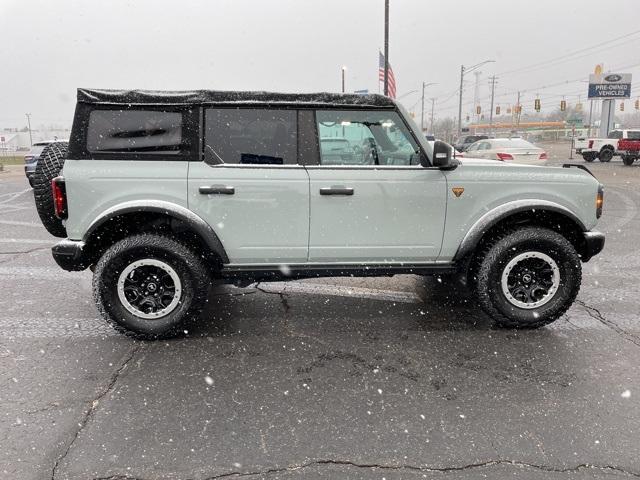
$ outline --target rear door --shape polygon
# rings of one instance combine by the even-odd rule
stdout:
[[[319,264],[432,262],[436,260],[440,251],[444,226],[446,199],[446,179],[440,170],[421,167],[418,143],[396,111],[390,110],[319,110],[315,113],[320,142],[333,138],[348,142],[351,148],[342,148],[339,159],[322,148],[318,166],[307,166],[310,178],[311,220],[309,243],[309,262]]]
[[[188,187],[189,208],[209,223],[218,235],[232,264],[245,265],[305,263],[308,254],[309,210],[309,177],[303,166],[298,164],[298,114],[297,110],[258,108],[206,108],[204,112],[204,162],[190,163]]]

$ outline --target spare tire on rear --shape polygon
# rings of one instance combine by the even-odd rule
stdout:
[[[51,180],[60,175],[68,150],[68,142],[55,142],[46,146],[43,150],[38,161],[33,179],[33,185],[36,208],[42,223],[49,233],[57,237],[65,238],[67,236],[65,227],[60,219],[55,216],[51,184]]]

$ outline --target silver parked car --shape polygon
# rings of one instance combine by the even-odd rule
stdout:
[[[478,158],[497,160],[511,163],[533,165],[542,165],[546,164],[548,157],[546,151],[521,138],[497,138],[495,139],[487,139],[478,141],[471,145],[467,150],[467,156]]]
[[[45,147],[57,140],[51,140],[45,141],[37,142],[33,144],[31,150],[26,154],[24,158],[25,166],[25,174],[28,180],[31,187],[33,187],[33,179],[40,154],[41,154]]]

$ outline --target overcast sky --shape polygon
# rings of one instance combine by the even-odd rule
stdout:
[[[347,65],[346,90],[367,89],[378,92],[377,69],[378,49],[383,47],[384,0],[225,0],[57,1],[0,0],[0,128],[25,126],[25,113],[30,111],[34,125],[57,123],[68,126],[72,121],[76,87],[115,88],[257,90],[304,92],[340,90],[340,68]],[[469,66],[490,58],[497,62],[482,67],[480,98],[488,97],[488,75],[497,74],[496,102],[503,105],[515,102],[515,90],[526,90],[523,102],[531,101],[539,92],[545,109],[565,95],[570,103],[586,93],[586,86],[578,80],[588,77],[597,62],[606,64],[604,68],[634,73],[634,94],[640,93],[640,34],[610,41],[640,29],[640,1],[620,0],[610,3],[599,0],[447,0],[390,0],[390,60],[396,76],[399,96],[421,88],[422,81],[439,83],[427,89],[427,97],[437,96],[436,117],[456,115],[460,64]],[[419,93],[410,93],[401,100],[419,115]],[[474,76],[469,74],[464,101],[473,103]],[[553,59],[578,50],[583,51],[551,63]],[[535,68],[508,73],[513,70],[545,62]]]

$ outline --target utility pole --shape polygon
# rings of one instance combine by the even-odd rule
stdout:
[[[461,65],[460,76],[459,104],[458,115],[458,122],[457,133],[459,138],[462,132],[462,128],[461,124],[462,118],[462,106],[463,90],[463,86],[464,76],[465,72],[471,72],[475,70],[481,66],[487,63],[492,63],[496,60],[486,60],[467,68],[463,65]]]
[[[389,58],[389,0],[385,0],[385,16],[384,23],[385,21],[384,30],[384,56],[385,60],[384,83],[384,95],[388,97],[388,80]]]
[[[421,107],[421,124],[420,122],[421,134],[424,130],[424,97],[425,83],[423,80],[422,87]]]
[[[461,122],[462,118],[462,104],[463,88],[463,84],[465,68],[464,65],[461,65],[460,76],[459,99],[458,120],[457,131],[457,135],[459,139],[462,132]]]
[[[24,114],[26,115],[28,123],[28,127],[30,140],[30,145],[32,148],[33,144],[32,137],[32,133],[30,120],[31,114],[29,113]]]
[[[481,71],[475,71],[474,74],[475,78],[474,99],[474,110],[476,111],[475,116],[475,125],[479,124],[480,116],[477,112],[477,108],[479,101],[479,80],[482,73]],[[473,133],[477,133],[477,129],[475,129]]]
[[[430,99],[432,103],[431,110],[430,129],[430,133],[434,134],[434,110],[435,102],[436,98],[432,98]]]
[[[520,105],[521,97],[521,93],[519,90],[517,93],[516,113],[516,125],[518,128],[520,123],[521,109],[521,103]]]
[[[592,136],[591,135],[592,122],[593,104],[594,103],[593,100],[590,100],[590,107],[588,121],[588,137]]]
[[[429,86],[436,85],[436,83],[427,83],[423,82],[422,85],[422,96],[421,100],[422,104],[421,113],[421,122],[420,124],[421,130],[424,130],[424,114],[425,88]]]
[[[493,121],[494,107],[495,87],[497,78],[495,75],[490,78],[491,90],[491,104],[489,128],[490,134],[493,135]]]

